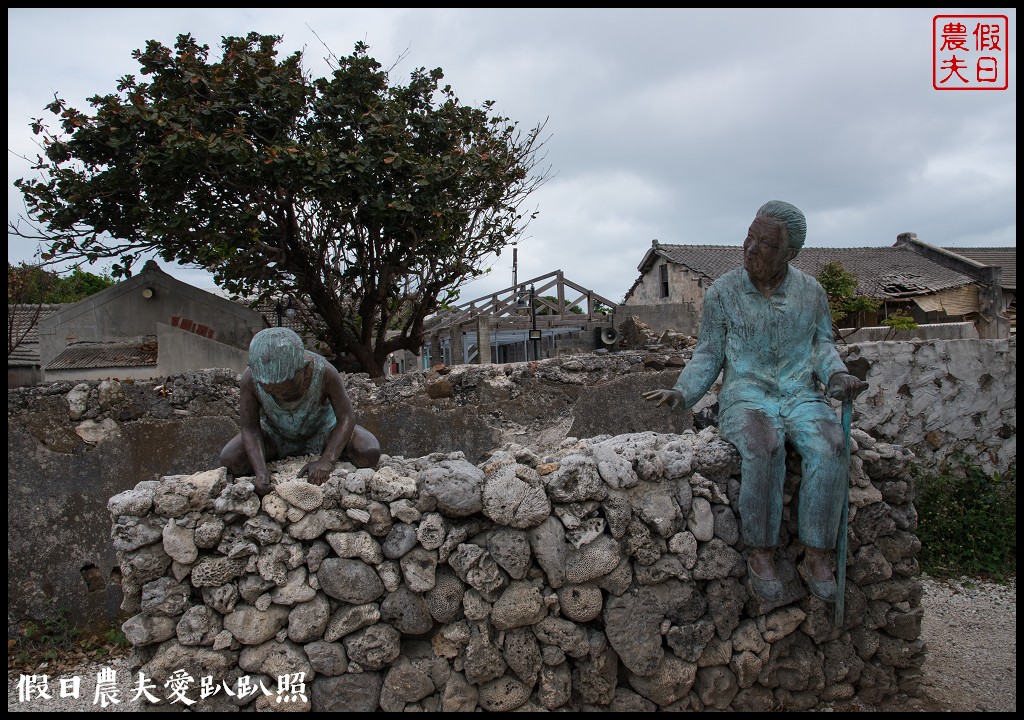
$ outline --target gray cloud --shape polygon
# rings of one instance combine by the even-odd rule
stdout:
[[[520,280],[562,269],[571,279],[618,301],[636,278],[636,267],[653,238],[669,243],[740,244],[756,208],[767,199],[785,199],[803,208],[809,219],[808,246],[887,246],[908,229],[935,245],[1016,245],[1015,47],[1010,45],[1010,88],[1005,91],[942,92],[932,89],[932,10],[914,9],[723,10],[641,9],[161,9],[155,10],[9,9],[8,181],[30,173],[18,154],[35,154],[27,124],[57,92],[82,110],[89,95],[112,91],[118,77],[137,68],[129,53],[152,38],[171,45],[178,33],[189,32],[216,52],[221,37],[254,31],[284,35],[283,52],[305,50],[305,65],[315,76],[327,73],[324,56],[348,54],[358,40],[402,82],[415,67],[439,67],[464,103],[496,102],[496,109],[528,128],[548,118],[547,160],[556,175],[530,200],[541,212],[518,247]],[[463,289],[464,300],[485,295],[511,283],[511,251],[494,260],[492,272]],[[9,260],[27,259],[35,248],[9,238]],[[9,186],[9,219],[24,211],[19,195]],[[971,10],[972,14],[1007,14],[1015,38],[1015,10]],[[173,270],[190,282],[209,287],[202,273]]]

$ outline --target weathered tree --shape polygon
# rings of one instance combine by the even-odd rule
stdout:
[[[856,274],[846,270],[839,261],[826,264],[816,277],[826,292],[830,309],[834,337],[838,340],[843,338],[839,328],[839,322],[851,315],[855,330],[861,326],[861,312],[874,312],[880,305],[879,301],[857,293],[859,283]]]
[[[904,309],[900,308],[895,310],[882,320],[882,325],[889,328],[884,339],[889,340],[894,338],[899,330],[912,330],[918,328],[918,324],[908,312]]]
[[[92,114],[81,113],[57,97],[46,108],[61,119],[56,132],[38,118],[31,124],[44,149],[34,165],[41,177],[16,181],[29,211],[8,231],[44,242],[43,260],[91,262],[112,257],[114,277],[131,275],[133,263],[147,255],[207,269],[223,289],[256,302],[287,292],[303,297],[323,319],[322,339],[334,351],[338,365],[380,376],[388,353],[403,349],[417,352],[423,343],[423,321],[442,304],[457,297],[459,286],[487,271],[486,261],[518,238],[535,214],[520,210],[529,194],[547,179],[547,172],[537,172],[543,123],[525,132],[487,101],[477,108],[461,104],[440,70],[413,70],[407,84],[395,84],[361,42],[348,57],[331,57],[332,75],[315,79],[303,72],[301,52],[278,59],[279,36],[223,37],[221,60],[210,61],[208,48],[187,35],[179,36],[173,50],[152,40],[133,54],[147,83],[129,75],[120,79],[115,93],[89,98]]]

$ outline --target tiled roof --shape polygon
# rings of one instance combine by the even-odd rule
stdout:
[[[791,264],[812,276],[817,276],[826,264],[839,261],[844,269],[855,274],[859,282],[857,294],[879,299],[891,299],[932,293],[971,284],[973,279],[929,260],[913,252],[897,247],[843,248],[818,248],[804,247]],[[660,244],[654,248],[656,253],[713,281],[729,271],[742,265],[743,250],[739,246],[675,245]]]
[[[158,347],[155,339],[147,339],[138,342],[124,343],[77,343],[69,346],[48,364],[44,370],[61,370],[95,368],[156,366],[158,358]]]
[[[8,319],[16,334],[20,335],[28,326],[28,333],[25,338],[24,342],[33,343],[38,343],[38,321],[64,307],[64,304],[20,305],[8,306]],[[35,311],[39,307],[39,315],[35,318]]]
[[[691,270],[709,279],[714,280],[742,264],[742,247],[736,246],[680,245],[659,244],[655,249],[655,254],[663,256],[671,262],[685,266]]]
[[[32,343],[28,344],[22,343],[17,346],[14,351],[8,355],[8,367],[33,367],[40,365],[40,355],[38,343]]]
[[[38,327],[38,321],[64,307],[64,304],[45,304],[41,306],[31,305],[26,306],[20,305],[8,306],[8,313],[9,331],[13,325],[14,338],[18,338],[27,329],[27,333],[22,341],[8,357],[8,367],[37,366],[40,362]],[[39,316],[33,321],[38,306],[39,310]]]
[[[1002,267],[1001,284],[1003,288],[1015,291],[1016,287],[1016,247],[945,247],[943,249],[987,266]]]
[[[840,262],[844,269],[858,276],[858,293],[875,298],[895,298],[934,293],[975,283],[974,278],[950,269],[906,249],[895,247],[876,248],[804,248],[792,264],[815,277],[830,262]]]

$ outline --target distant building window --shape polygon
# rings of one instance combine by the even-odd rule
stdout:
[[[661,298],[669,298],[669,289],[668,268],[667,264],[660,265],[660,278]]]

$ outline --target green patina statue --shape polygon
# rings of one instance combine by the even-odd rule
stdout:
[[[721,437],[736,446],[742,459],[739,507],[744,543],[750,548],[747,563],[749,581],[756,592],[769,601],[780,601],[784,590],[773,558],[782,518],[787,439],[801,455],[802,477],[799,495],[799,538],[805,549],[802,573],[812,594],[829,603],[836,600],[837,586],[828,558],[836,544],[850,473],[843,429],[821,388],[826,385],[828,397],[851,399],[865,384],[848,372],[835,347],[826,292],[814,278],[788,265],[803,245],[807,231],[803,212],[786,202],[770,201],[758,210],[743,245],[743,266],[721,276],[706,293],[697,347],[672,389],[648,391],[642,397],[670,407],[692,408],[724,370],[719,399],[719,429]]]
[[[375,467],[381,455],[379,443],[370,432],[355,423],[354,412],[340,373],[322,356],[305,350],[301,338],[290,329],[277,327],[263,330],[254,336],[249,346],[249,366],[240,377],[240,432],[221,450],[220,461],[234,476],[255,475],[255,491],[262,496],[270,490],[270,475],[266,462],[284,457],[319,454],[319,458],[306,464],[298,473],[314,484],[321,484],[327,480],[336,461],[343,456],[358,467]]]

